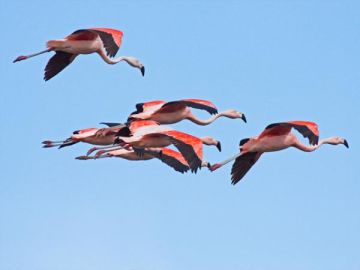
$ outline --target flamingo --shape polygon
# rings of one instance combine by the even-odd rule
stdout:
[[[115,64],[119,62],[124,61],[134,68],[138,68],[144,77],[145,69],[143,64],[136,58],[128,56],[122,56],[115,59],[111,58],[115,56],[121,45],[123,35],[122,31],[108,28],[90,28],[88,29],[83,29],[77,30],[63,39],[55,40],[49,40],[46,45],[47,49],[40,52],[24,56],[24,54],[16,58],[13,63],[31,58],[38,55],[49,52],[54,51],[55,55],[50,59],[45,68],[44,80],[47,81],[59,73],[67,66],[80,54],[85,54],[98,53],[105,62],[109,64]]]
[[[319,141],[319,133],[317,124],[313,122],[301,121],[290,121],[286,122],[281,122],[268,125],[260,135],[255,137],[242,139],[240,142],[240,153],[222,162],[211,165],[209,170],[214,171],[235,159],[231,172],[232,177],[231,178],[233,186],[240,181],[261,156],[264,152],[270,152],[279,151],[290,147],[294,147],[305,152],[310,152],[314,151],[324,144],[336,145],[341,144],[348,148],[349,146],[346,139],[339,137],[331,137],[323,139]],[[291,131],[292,127],[298,131],[305,137],[309,139],[309,146],[303,144]]]
[[[217,147],[220,152],[221,150],[221,146],[220,142],[211,137],[208,136],[200,138],[178,131],[177,131],[165,126],[160,126],[158,122],[146,120],[144,121],[136,121],[131,123],[130,125],[136,126],[136,130],[133,134],[133,136],[127,137],[120,136],[113,142],[125,148],[130,146],[141,155],[145,148],[149,148],[166,147],[172,144],[178,149],[188,163],[191,171],[196,173],[198,169],[202,167],[203,153],[203,144],[208,145],[213,145]]]
[[[199,125],[207,125],[213,122],[220,117],[225,117],[233,119],[237,118],[241,118],[246,123],[246,118],[244,114],[233,109],[225,111],[218,113],[218,110],[212,102],[206,100],[196,99],[184,99],[175,101],[167,102],[159,100],[136,104],[136,110],[129,116],[128,121],[137,120],[151,120],[156,121],[161,124],[171,124],[176,123],[182,120],[187,119]],[[193,115],[191,108],[194,108],[204,110],[213,115],[213,116],[208,119],[202,120]]]
[[[184,158],[181,153],[168,148],[148,148],[144,150],[144,155],[140,156],[133,150],[131,148],[130,150],[122,148],[118,148],[120,149],[115,149],[107,151],[102,150],[97,152],[94,156],[80,156],[75,159],[82,160],[95,159],[102,158],[117,157],[129,160],[149,160],[155,158],[159,159],[164,163],[171,167],[175,170],[181,173],[188,172],[189,168],[188,164]],[[210,167],[209,162],[202,162],[202,167]]]
[[[79,142],[83,142],[96,145],[111,145],[119,134],[123,136],[129,136],[128,130],[123,128],[127,126],[119,124],[112,127],[104,128],[98,129],[100,128],[88,128],[74,131],[70,137],[65,140],[61,141],[56,141],[46,140],[42,142],[44,148],[57,147],[61,148],[75,144]]]

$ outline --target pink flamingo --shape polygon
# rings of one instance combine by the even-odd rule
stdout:
[[[56,141],[46,140],[42,142],[44,148],[57,147],[61,148],[75,144],[79,142],[83,142],[95,145],[111,145],[120,133],[123,136],[130,136],[127,129],[125,125],[120,124],[115,126],[106,128],[88,128],[75,131],[73,133],[70,137],[65,140],[61,141]]]
[[[107,151],[101,150],[97,152],[94,156],[80,156],[75,159],[83,160],[103,158],[116,157],[134,161],[135,160],[149,160],[155,158],[160,160],[167,165],[171,167],[175,170],[181,173],[187,172],[191,168],[189,168],[188,164],[184,158],[181,153],[168,148],[148,148],[144,150],[144,154],[140,156],[134,151],[131,149],[118,148],[120,149],[115,149]],[[207,167],[210,165],[206,162],[202,162],[202,167]]]
[[[115,64],[124,61],[128,63],[131,66],[139,69],[144,77],[145,69],[143,64],[136,58],[128,56],[122,56],[115,59],[112,59],[116,54],[120,47],[122,41],[123,33],[118,30],[107,28],[92,28],[88,29],[82,29],[74,32],[63,39],[55,40],[49,40],[46,45],[47,49],[43,51],[25,56],[23,55],[16,58],[13,62],[22,61],[41,54],[53,51],[55,51],[55,55],[50,59],[45,68],[44,80],[47,81],[56,75],[71,63],[80,54],[85,54],[98,53],[105,62],[109,64]]]
[[[250,169],[253,166],[263,153],[270,152],[279,151],[290,147],[294,147],[302,151],[311,152],[317,149],[324,144],[328,144],[335,145],[342,144],[349,148],[348,142],[344,138],[338,137],[330,137],[319,141],[319,133],[317,124],[313,122],[301,121],[289,121],[287,122],[276,123],[268,125],[265,129],[259,136],[244,139],[240,141],[240,153],[222,162],[210,166],[210,170],[213,171],[234,160],[235,161],[232,167],[231,174],[232,175],[231,180],[234,185],[241,180]],[[297,138],[291,131],[292,127],[298,131],[305,137],[309,139],[310,146],[305,145],[297,139]]]
[[[136,105],[137,110],[135,111],[129,116],[128,121],[139,120],[152,120],[157,122],[161,124],[171,124],[176,123],[185,119],[189,120],[199,125],[207,125],[213,122],[220,117],[225,117],[233,119],[239,118],[246,122],[246,118],[244,114],[232,109],[218,113],[218,110],[212,102],[206,100],[196,99],[184,99],[180,100],[168,102],[157,100],[159,101],[152,101],[144,103],[140,103]],[[214,115],[208,119],[203,120],[198,118],[192,113],[191,108],[194,108],[204,110]]]
[[[137,152],[141,155],[145,148],[159,148],[166,147],[172,144],[180,151],[189,165],[191,171],[196,173],[198,169],[202,167],[203,153],[203,144],[208,145],[213,145],[217,147],[220,152],[221,150],[221,143],[211,137],[204,137],[200,138],[178,131],[177,131],[165,126],[160,126],[157,122],[146,120],[144,121],[136,121],[131,123],[131,126],[137,126],[136,130],[131,137],[125,137],[119,136],[114,143],[126,148],[131,146],[135,152]]]

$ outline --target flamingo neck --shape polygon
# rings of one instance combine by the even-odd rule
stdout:
[[[125,61],[129,64],[130,64],[126,56],[121,56],[114,59],[109,58],[105,53],[104,50],[100,50],[99,53],[99,54],[104,61],[109,64],[117,64],[118,62]]]
[[[326,144],[337,145],[341,143],[342,142],[336,141],[335,137],[330,137],[320,140],[318,144],[316,145],[305,145],[299,141],[296,142],[294,146],[300,150],[307,152],[311,152],[314,151],[320,147],[321,145]]]
[[[221,113],[214,115],[211,117],[207,119],[200,119],[195,116],[190,112],[188,116],[187,115],[187,119],[191,121],[196,124],[205,126],[206,125],[210,124],[216,120],[218,118],[222,116],[226,116],[222,113]]]

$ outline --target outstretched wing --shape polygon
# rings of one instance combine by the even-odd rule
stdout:
[[[51,57],[47,64],[45,68],[44,80],[47,81],[56,75],[60,72],[66,67],[76,58],[77,54],[72,54],[65,52],[60,51],[56,51],[55,55]]]
[[[316,145],[318,143],[319,137],[319,133],[317,124],[313,122],[305,121],[289,121],[287,122],[283,122],[271,124],[266,127],[264,131],[260,134],[259,138],[267,136],[275,136],[284,135],[290,132],[291,128],[294,128],[301,133],[304,137],[309,139],[309,143],[312,145]]]
[[[123,34],[123,32],[118,30],[107,28],[93,28],[89,29],[89,30],[93,31],[98,34],[103,43],[104,46],[108,56],[113,57],[115,56],[119,49],[121,45]]]
[[[162,148],[161,152],[162,153],[155,156],[162,161],[164,163],[171,167],[175,170],[181,173],[187,172],[189,170],[189,166],[188,166],[186,161],[182,155],[182,154],[178,152],[168,148]]]
[[[256,162],[259,158],[261,155],[261,153],[255,152],[250,152],[243,154],[236,158],[231,171],[231,176],[232,184],[234,185],[240,181],[250,169]]]
[[[178,149],[185,159],[189,166],[192,172],[196,173],[199,168],[201,168],[203,155],[202,143],[201,139],[188,134],[177,131],[172,130],[170,131],[166,131],[162,133],[169,137],[173,145]]]
[[[147,118],[147,113],[155,112],[156,110],[160,109],[162,105],[166,103],[165,101],[157,100],[156,101],[152,101],[143,103],[139,103],[135,105],[136,107],[136,111],[132,112],[129,116],[127,120],[129,122],[133,120],[134,120],[134,115],[137,114],[146,113],[142,116],[138,115],[139,116],[135,116],[135,120],[137,118],[143,119],[141,118]]]
[[[196,99],[182,99],[184,100],[173,101],[165,103],[162,107],[162,108],[166,108],[167,106],[174,105],[182,105],[187,106],[198,109],[204,110],[211,114],[216,114],[219,112],[218,111],[215,105],[211,102],[206,100]]]

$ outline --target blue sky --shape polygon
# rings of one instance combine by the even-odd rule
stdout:
[[[1,52],[1,111],[0,234],[0,269],[14,270],[83,269],[175,270],[226,269],[262,270],[339,269],[360,269],[360,202],[358,125],[359,118],[359,5],[357,1],[186,1],[58,1],[0,1],[0,19],[3,29]],[[157,161],[136,162],[114,159],[83,162],[75,160],[75,156],[85,153],[89,146],[80,144],[62,150],[41,148],[41,140],[66,138],[75,129],[97,126],[100,121],[124,121],[136,103],[156,99],[173,100],[192,97],[212,100],[220,110],[235,108],[247,114],[248,125],[239,120],[221,119],[209,126],[200,127],[188,122],[178,123],[175,128],[200,136],[210,135],[222,141],[223,151],[219,154],[215,148],[205,148],[206,158],[211,162],[218,161],[236,153],[239,140],[260,133],[267,124],[287,120],[310,120],[318,123],[321,137],[337,135],[347,138],[351,148],[326,146],[310,154],[293,149],[265,155],[236,187],[230,184],[230,165],[214,173],[203,170],[197,174],[178,174]],[[19,55],[43,50],[46,40],[63,37],[77,29],[95,26],[117,28],[124,32],[123,44],[117,55],[137,56],[146,65],[146,77],[123,63],[113,66],[107,65],[96,55],[78,57],[73,64],[48,82],[42,80],[44,68],[51,54],[15,64],[10,63]],[[202,117],[208,117],[204,112],[195,112]]]

